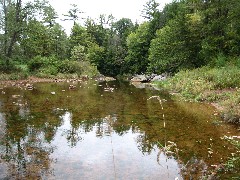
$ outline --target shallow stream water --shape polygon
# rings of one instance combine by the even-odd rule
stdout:
[[[81,82],[41,83],[33,84],[33,88],[27,88],[25,84],[18,85],[11,87],[0,87],[0,179],[164,179],[198,179],[205,176],[221,163],[225,162],[234,150],[230,143],[223,139],[224,136],[239,136],[239,132],[232,126],[222,123],[213,107],[205,104],[173,101],[168,93],[148,88],[136,87],[126,82],[107,82],[83,81]]]

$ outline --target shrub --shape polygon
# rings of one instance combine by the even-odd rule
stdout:
[[[225,56],[221,53],[219,54],[218,55],[215,59],[214,57],[215,66],[219,68],[222,67],[223,67],[227,64],[227,60],[226,56]]]
[[[33,58],[28,64],[29,70],[32,72],[37,70],[44,66],[44,62],[42,61],[42,57],[41,56],[37,56]]]
[[[37,56],[33,58],[28,64],[29,70],[32,72],[37,71],[42,68],[46,68],[50,66],[56,66],[57,62],[56,56],[55,58],[54,56],[48,57]]]
[[[60,64],[59,62],[58,68],[58,72],[61,73],[69,74],[78,73],[76,74],[81,75],[82,69],[82,68],[79,62],[75,61],[64,60],[64,62],[63,60]]]
[[[19,72],[21,71],[11,60],[7,66],[6,63],[4,61],[0,61],[0,72],[6,73]]]
[[[51,65],[51,66],[40,68],[39,71],[40,73],[48,75],[57,75],[58,71],[58,68],[55,66]]]

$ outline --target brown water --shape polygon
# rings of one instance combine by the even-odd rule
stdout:
[[[34,90],[29,90],[23,85],[0,89],[0,179],[134,179],[197,179],[206,175],[210,170],[214,170],[214,166],[226,161],[234,149],[227,141],[220,139],[224,136],[240,135],[232,126],[221,123],[220,119],[216,116],[213,107],[202,104],[179,102],[173,101],[167,93],[147,88],[137,88],[124,82],[92,82],[50,83],[42,83],[34,84]],[[77,86],[69,89],[69,85]],[[159,98],[149,98],[153,96],[159,96]]]

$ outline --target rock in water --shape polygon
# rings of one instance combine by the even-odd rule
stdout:
[[[137,75],[130,80],[133,82],[147,82],[148,80],[147,76],[145,75]]]

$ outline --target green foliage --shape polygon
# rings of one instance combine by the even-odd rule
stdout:
[[[159,3],[158,3],[154,0],[149,0],[146,4],[145,6],[144,4],[144,9],[142,11],[142,17],[146,19],[153,19],[158,11]]]
[[[186,95],[190,95],[191,99],[198,98],[206,92],[212,90],[220,90],[233,88],[240,87],[240,78],[239,80],[240,73],[240,69],[234,66],[227,66],[229,67],[221,68],[214,68],[204,67],[189,71],[190,70],[181,71],[174,76],[172,78],[165,82],[163,82],[163,85],[167,88],[180,92],[185,96]]]
[[[58,71],[61,73],[71,74],[75,73],[79,75],[81,75],[82,69],[82,68],[79,62],[75,61],[74,61],[65,60],[61,62],[58,66]]]
[[[87,57],[88,57],[90,61],[94,64],[99,67],[101,67],[101,60],[102,62],[105,58],[104,54],[105,50],[104,48],[99,46],[100,45],[95,44],[91,44],[93,45],[89,48]]]
[[[71,52],[71,59],[75,61],[86,61],[87,59],[85,52],[85,48],[83,46],[79,45],[78,46],[74,46],[74,47]]]
[[[112,28],[113,26],[114,30],[117,34],[118,35],[121,42],[122,47],[126,48],[127,44],[126,46],[126,40],[129,34],[134,30],[134,26],[131,20],[127,18],[123,18],[117,21],[118,22],[113,23]]]
[[[218,54],[218,55],[215,59],[214,57],[215,66],[219,68],[222,67],[224,67],[225,66],[227,62],[226,63],[227,59],[226,56],[225,56],[221,53],[222,54]]]
[[[57,75],[58,71],[58,67],[57,67],[53,65],[49,65],[48,67],[44,67],[40,68],[37,74],[39,77],[40,74],[49,75],[53,75],[53,76]],[[44,76],[42,75],[41,75],[42,77]]]
[[[69,47],[71,51],[75,46],[79,46],[88,47],[91,43],[90,35],[87,32],[86,28],[85,28],[82,26],[76,23],[74,23],[74,27],[73,25],[69,39]]]
[[[7,66],[6,63],[4,61],[0,61],[0,80],[13,80],[26,79],[28,77],[29,73],[28,74],[28,69],[27,65],[19,65],[15,64],[12,60]]]
[[[57,62],[57,61],[56,57],[52,56],[53,57],[47,57],[38,56],[34,57],[30,62],[29,60],[28,67],[30,72],[38,71],[42,68],[48,68],[50,66],[56,66]]]
[[[207,64],[213,64],[217,67],[224,67],[227,63],[227,56],[230,54],[236,56],[239,46],[236,42],[239,37],[236,32],[238,31],[239,23],[236,19],[237,10],[239,6],[239,1],[232,0],[230,4],[227,0],[224,0],[219,3],[214,1],[204,3],[200,1],[186,1],[174,2],[165,6],[165,7],[161,15],[165,17],[163,20],[164,27],[158,30],[156,37],[151,43],[149,59],[150,61],[148,69],[151,72],[155,72],[159,73],[166,72],[174,72],[182,69],[186,69],[200,67]]]
[[[28,77],[28,73],[24,72],[18,72],[16,73],[4,74],[0,74],[0,79],[1,81],[10,80],[17,80],[26,79]]]
[[[92,65],[91,63],[87,61],[83,61],[79,62],[80,61],[73,61],[65,60],[61,62],[60,62],[58,66],[58,72],[64,74],[76,74],[79,78],[82,75],[89,75],[87,76],[92,77],[98,75],[99,73],[96,67],[97,66]]]
[[[86,61],[84,62],[80,62],[80,65],[82,69],[82,75],[87,75],[89,77],[94,77],[100,75],[100,74],[96,66],[91,64],[90,62]]]
[[[36,56],[40,55],[41,56],[52,56],[54,55],[61,59],[64,58],[67,50],[67,39],[66,35],[63,31],[61,26],[59,24],[55,24],[51,26],[44,26],[41,22],[34,20],[29,22],[26,31],[24,31],[23,36],[24,37],[21,41],[21,47],[24,51],[24,53],[27,59],[31,59]]]
[[[128,53],[127,57],[125,58],[126,64],[130,70],[127,71],[133,74],[138,74],[146,72],[148,63],[148,51],[150,44],[151,38],[150,27],[148,22],[144,22],[146,23],[141,24],[136,31],[130,34],[127,39]]]
[[[5,61],[4,66],[0,67],[2,71],[9,71],[14,68],[11,64],[29,64],[30,72],[56,75],[58,71],[56,64],[48,62],[49,58],[46,59],[38,57],[56,57],[57,61],[61,61],[65,59],[70,59],[74,61],[89,61],[97,66],[97,68],[103,75],[115,76],[122,74],[156,73],[171,72],[175,73],[181,70],[197,68],[208,65],[212,67],[222,68],[227,66],[231,63],[235,66],[240,67],[240,62],[238,58],[240,55],[240,23],[239,19],[240,13],[240,0],[234,0],[208,1],[194,0],[174,1],[168,4],[160,11],[158,7],[160,5],[154,0],[150,0],[144,5],[142,15],[146,18],[147,22],[140,24],[133,25],[130,19],[125,18],[115,21],[113,16],[100,15],[99,20],[96,21],[90,18],[86,20],[84,25],[77,24],[81,12],[75,4],[69,11],[65,20],[73,20],[74,22],[70,36],[68,37],[61,26],[56,21],[57,15],[53,7],[51,7],[47,1],[37,1],[25,3],[21,1],[10,1],[4,0],[0,2],[1,25],[0,28],[0,58]],[[225,85],[218,83],[217,87],[226,87],[231,86],[236,83],[234,78],[233,82]],[[234,61],[228,61],[229,57],[237,59]]]
[[[173,22],[169,25],[171,26],[166,26],[158,31],[157,32],[157,37],[151,41],[149,60],[150,61],[149,66],[149,71],[152,72],[158,73],[171,72],[175,72],[181,68],[186,67],[187,67],[188,54],[187,48],[186,50],[185,42],[182,37],[181,32],[178,28],[179,27],[177,22],[171,21]]]
[[[234,171],[238,172],[240,169],[237,167],[240,167],[240,157],[231,157],[233,158],[228,158],[230,159],[226,162],[225,166],[227,171]]]

